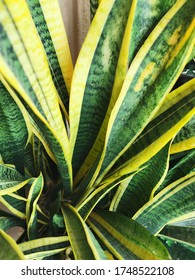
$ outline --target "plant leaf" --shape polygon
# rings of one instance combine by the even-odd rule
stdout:
[[[188,175],[174,182],[168,186],[154,197],[139,210],[133,217],[136,221],[146,228],[153,234],[157,234],[164,226],[183,215],[187,214],[195,210],[195,194],[194,190],[195,182],[195,172],[193,172]]]
[[[121,89],[127,73],[129,66],[143,44],[149,35],[160,20],[173,5],[177,1],[175,0],[171,1],[167,0],[163,1],[159,0],[150,1],[144,0],[136,0],[138,1],[133,1],[130,12],[122,44],[119,58],[117,66],[113,90],[112,95],[112,103],[115,104]]]
[[[3,85],[0,80],[0,118],[1,122],[0,129],[0,153],[5,163],[14,164],[20,172],[24,172],[24,149],[27,142],[28,136],[28,131],[23,117],[18,107]]]
[[[190,11],[194,6],[194,1],[177,1],[156,26],[141,48],[131,65],[126,76],[120,95],[112,111],[108,126],[104,151],[102,156],[103,160],[100,172],[101,176],[98,181],[105,175],[118,159],[130,146],[154,116],[184,67],[191,52],[194,45],[194,38],[195,33],[194,29],[193,16]]]
[[[59,168],[61,175],[64,180],[64,185],[67,193],[71,193],[72,183],[71,161],[69,152],[69,141],[64,121],[61,112],[59,102],[59,97],[51,76],[50,70],[46,55],[41,41],[36,29],[27,5],[26,1],[20,0],[17,3],[13,1],[1,2],[0,5],[1,9],[0,22],[0,36],[1,40],[0,51],[0,67],[2,75],[15,90],[33,119],[41,126],[45,128],[45,136],[47,140],[52,147],[53,152],[59,164]],[[9,90],[9,91],[13,98],[14,93]],[[27,32],[31,36],[26,36]]]
[[[174,225],[169,225],[165,226],[161,232],[160,231],[160,235],[164,235],[168,237],[174,238],[183,241],[188,242],[192,244],[195,244],[195,227],[183,226],[179,226],[172,224]]]
[[[63,103],[59,103],[65,107],[67,117],[67,115],[69,104],[69,99],[70,85],[72,77],[73,68],[71,56],[66,33],[64,27],[63,21],[62,19],[58,1],[55,0],[51,2],[35,0],[31,1],[28,0],[27,3],[37,30],[38,32],[45,50],[49,64],[50,69],[55,86],[58,92]]]
[[[129,172],[129,167],[133,169],[133,168],[137,168],[148,160],[154,155],[173,138],[180,129],[191,119],[195,112],[194,106],[195,104],[195,92],[193,80],[188,83],[177,90],[177,93],[183,93],[181,100],[177,100],[171,107],[164,111],[150,122],[142,132],[136,140],[129,148],[120,158],[116,163],[113,168],[114,170],[111,174],[115,172],[121,172],[121,175],[125,173],[126,166]]]
[[[195,148],[195,116],[193,116],[189,122],[180,130],[174,139],[173,143],[171,147],[171,152],[172,154],[181,152]]]
[[[151,196],[155,196],[155,195],[166,187],[170,184],[182,177],[186,176],[188,174],[193,171],[195,171],[195,150],[193,150],[188,153],[188,154],[175,164],[173,168],[170,169],[161,185],[160,185],[156,188],[153,189]]]
[[[41,238],[25,242],[19,244],[19,247],[25,256],[25,259],[31,260],[34,259],[38,260],[50,256],[54,255],[65,250],[65,248],[69,246],[69,240],[67,236],[59,236],[54,237],[49,237]]]
[[[0,228],[0,248],[1,246],[0,255],[0,260],[18,260],[25,259],[25,258],[22,252],[19,247],[14,240],[7,234],[2,230]]]
[[[150,198],[152,190],[160,185],[164,179],[166,175],[168,170],[169,156],[170,143],[169,143],[164,147],[154,156],[146,163],[146,167],[141,170],[129,179],[127,179],[120,184],[116,193],[112,201],[110,206],[110,210],[116,212],[121,213],[129,217],[132,217]]]
[[[43,189],[43,183],[44,185],[42,173],[39,177],[35,179],[30,188],[26,204],[26,212],[27,228],[28,236],[29,240],[38,238],[38,222],[37,203],[40,197],[41,193]]]
[[[195,256],[195,248],[194,244],[193,244],[172,238],[163,235],[159,235],[160,240],[162,241],[167,248],[170,253],[170,254],[174,260],[194,260]]]
[[[162,244],[156,237],[151,234],[143,227],[136,222],[128,218],[123,215],[117,213],[105,211],[99,211],[98,214],[93,212],[90,216],[89,221],[90,226],[95,232],[102,241],[115,256],[119,259],[170,259],[168,252]]]
[[[100,129],[102,125],[109,105],[117,62],[123,35],[128,16],[131,0],[109,0],[107,1],[102,1],[91,25],[84,43],[80,52],[75,66],[71,89],[70,104],[70,139],[72,155],[72,161],[74,173],[76,175],[95,142]],[[99,151],[103,147],[97,147]]]
[[[16,191],[25,186],[31,180],[29,179],[25,180],[25,178],[16,170],[14,166],[2,165],[0,164],[0,196],[15,192]]]
[[[75,259],[80,260],[106,259],[107,259],[107,257],[90,230],[80,216],[74,207],[67,204],[63,206],[62,210],[65,222],[66,228],[75,258]]]

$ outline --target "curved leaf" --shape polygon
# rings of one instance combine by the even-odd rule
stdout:
[[[143,227],[136,222],[120,214],[106,211],[102,211],[97,213],[99,214],[93,212],[90,216],[89,223],[91,227],[102,241],[115,256],[119,259],[161,259],[161,260],[170,258],[168,252],[162,244],[156,237],[151,234]]]
[[[1,246],[0,255],[0,260],[18,260],[25,259],[25,258],[22,252],[19,247],[14,240],[7,234],[2,230],[0,228],[0,248]]]
[[[146,163],[146,167],[144,168],[129,179],[128,179],[121,183],[112,201],[109,209],[115,212],[122,213],[128,217],[132,217],[150,198],[152,190],[161,184],[168,170],[169,156],[170,143],[169,143],[164,147],[153,157]]]
[[[151,233],[156,234],[167,224],[173,221],[173,220],[191,212],[195,210],[195,194],[194,190],[195,184],[195,172],[193,172],[188,175],[180,179],[166,187],[165,189],[160,192],[140,209],[133,217],[136,221],[149,230]]]
[[[41,238],[30,241],[24,242],[19,244],[19,247],[25,256],[25,259],[31,260],[34,259],[38,260],[50,256],[54,255],[65,250],[65,248],[69,246],[69,240],[67,236],[58,236],[56,237],[51,237]]]
[[[37,178],[35,179],[31,186],[29,191],[27,200],[26,205],[26,214],[27,226],[28,238],[31,239],[29,240],[38,238],[38,223],[37,219],[38,219],[37,207],[37,203],[43,189],[43,178],[42,174]]]
[[[156,195],[156,194],[162,190],[167,186],[180,178],[185,176],[190,173],[190,172],[195,171],[195,150],[193,150],[188,153],[188,154],[175,164],[173,168],[170,169],[161,185],[160,185],[156,188],[153,189],[152,196]]]

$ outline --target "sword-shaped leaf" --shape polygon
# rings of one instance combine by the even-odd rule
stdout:
[[[107,257],[103,250],[100,246],[98,242],[95,238],[91,231],[86,224],[77,211],[74,207],[67,204],[67,205],[63,206],[62,210],[65,222],[66,228],[70,242],[76,260],[86,260],[103,259],[107,259]]]
[[[40,37],[46,53],[50,69],[54,83],[62,102],[60,105],[65,107],[65,112],[67,115],[69,104],[69,99],[70,85],[72,77],[73,67],[66,33],[64,29],[64,25],[62,19],[58,1],[56,0],[50,2],[43,0],[28,0],[27,2],[35,25]]]
[[[177,133],[193,116],[195,112],[195,94],[194,83],[195,82],[191,81],[184,86],[180,87],[177,91],[170,95],[174,97],[176,93],[181,96],[178,101],[173,102],[172,106],[166,110],[156,116],[145,128],[136,140],[119,159],[114,166],[112,173],[117,172],[124,174],[126,167],[129,172],[129,168],[137,168],[143,164],[153,156],[174,137]]]
[[[195,150],[192,150],[184,157],[174,165],[175,166],[171,168],[167,174],[164,181],[163,180],[162,184],[153,189],[151,196],[153,196],[155,195],[162,190],[167,186],[180,178],[185,176],[191,172],[195,171]]]
[[[25,256],[25,259],[29,259],[30,260],[35,259],[37,260],[42,259],[46,257],[51,256],[64,251],[67,246],[68,248],[69,244],[69,238],[66,236],[59,236],[54,237],[50,237],[40,238],[33,240],[25,242],[19,244],[19,247]]]
[[[121,44],[128,16],[131,0],[109,0],[107,1],[102,1],[95,16],[81,50],[75,67],[72,83],[70,99],[70,136],[71,148],[73,159],[73,168],[75,176],[94,144],[105,117],[108,107],[110,101],[115,72]],[[101,150],[102,146],[97,149]]]
[[[30,188],[26,204],[26,212],[27,228],[28,236],[29,240],[38,238],[38,217],[37,204],[40,197],[41,193],[43,189],[43,178],[42,174],[37,178],[35,179]]]
[[[190,214],[191,212],[195,210],[195,172],[193,172],[188,175],[172,183],[159,193],[141,208],[137,211],[133,217],[136,221],[146,228],[149,231],[153,234],[157,234],[164,226],[173,221],[181,216]]]
[[[61,112],[59,102],[59,96],[53,82],[49,64],[47,58],[44,48],[33,21],[29,10],[26,1],[22,0],[18,1],[8,1],[0,2],[1,13],[0,16],[0,36],[1,40],[0,49],[0,66],[1,72],[4,77],[17,92],[25,106],[30,110],[30,114],[42,124],[50,134],[45,136],[52,146],[53,143],[53,151],[61,169],[60,171],[61,175],[66,174],[66,178],[63,178],[67,193],[71,193],[72,182],[71,165],[69,151],[69,142],[65,125]],[[56,146],[58,146],[57,153],[56,150]]]
[[[154,236],[143,227],[133,220],[128,218],[123,215],[117,213],[105,211],[99,211],[98,214],[93,212],[89,218],[89,224],[92,229],[111,252],[119,259],[154,259],[169,259],[170,257],[166,249],[161,242],[159,242],[158,238]]]
[[[127,179],[120,184],[118,189],[112,201],[109,209],[115,212],[121,213],[129,217],[132,217],[150,198],[153,188],[157,188],[162,182],[166,175],[168,170],[170,143],[169,143],[164,147],[154,156],[146,163],[146,167],[141,170],[129,179]]]
[[[4,86],[0,80],[0,153],[3,158],[4,162],[10,164],[14,164],[20,172],[24,172],[24,150],[27,142],[28,136],[28,132],[25,121],[20,110],[15,102],[7,90]]]
[[[154,116],[160,107],[164,99],[171,89],[186,63],[194,45],[195,37],[194,20],[194,14],[190,12],[195,9],[195,4],[193,0],[188,1],[184,0],[176,2],[157,25],[148,37],[131,64],[122,87],[119,97],[112,111],[108,126],[105,145],[102,160],[103,160],[100,172],[101,178],[105,175],[118,159],[131,145]]]

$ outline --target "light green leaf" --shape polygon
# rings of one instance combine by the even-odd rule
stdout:
[[[66,228],[69,238],[72,249],[76,260],[86,260],[103,259],[107,259],[107,257],[103,250],[86,224],[74,207],[67,204],[63,206],[62,210],[65,222]]]

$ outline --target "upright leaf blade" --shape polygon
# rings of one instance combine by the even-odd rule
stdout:
[[[166,14],[152,32],[143,45],[131,65],[129,69],[118,99],[113,109],[108,126],[103,156],[103,161],[100,173],[103,177],[113,165],[116,161],[128,148],[154,116],[182,70],[189,56],[194,45],[195,36],[194,25],[194,15],[189,11],[194,10],[194,1],[182,1],[176,3]]]
[[[28,132],[25,121],[20,110],[11,96],[7,90],[4,86],[0,80],[0,139],[0,153],[3,158],[4,162],[10,164],[14,164],[20,172],[24,172],[24,152],[25,146],[27,142],[28,136]]]
[[[58,1],[51,1],[53,2],[35,0],[31,1],[28,0],[27,2],[35,25],[40,37],[46,53],[49,64],[50,70],[56,87],[63,103],[62,103],[68,113],[69,101],[70,83],[71,83],[73,68],[68,42],[60,10]]]
[[[109,0],[107,1],[102,1],[96,14],[81,50],[75,67],[73,76],[70,100],[70,135],[71,149],[73,157],[73,167],[75,176],[94,144],[105,117],[110,100],[115,72],[115,69],[118,58],[121,43],[131,3],[131,0]],[[100,146],[97,150],[101,150]]]
[[[73,207],[69,205],[65,205],[62,209],[66,227],[74,255],[76,260],[84,260],[103,259],[107,259],[107,257],[90,230],[80,216],[77,211]]]

